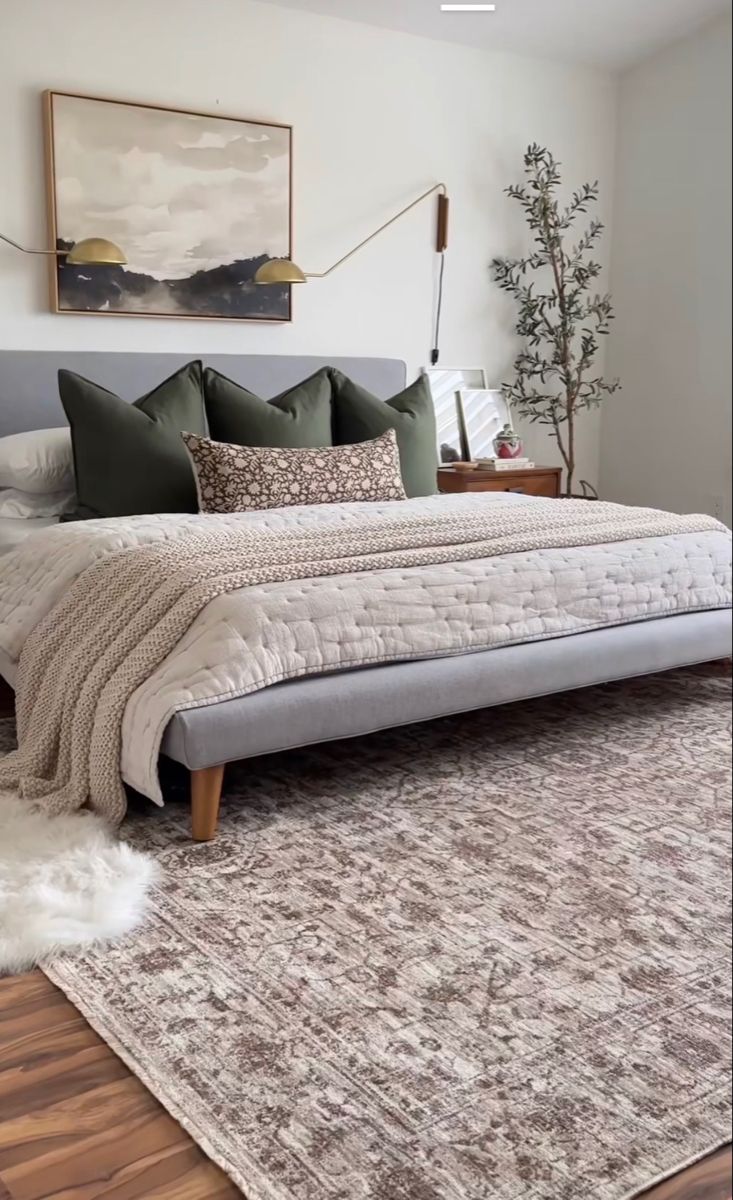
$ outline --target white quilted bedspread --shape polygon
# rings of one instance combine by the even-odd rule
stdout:
[[[132,695],[124,718],[122,773],[125,780],[152,799],[160,801],[156,767],[158,751],[165,727],[176,711],[239,696],[285,679],[372,663],[446,655],[535,640],[673,614],[728,606],[731,601],[731,554],[729,534],[719,530],[564,549],[541,550],[453,564],[370,572],[253,586],[218,597],[206,607],[159,669]],[[0,566],[0,651],[8,664],[16,664],[26,637],[84,569],[101,555],[144,542],[181,537],[212,522],[223,528],[236,524],[272,530],[354,521],[367,508],[377,516],[398,508],[402,516],[450,508],[458,513],[486,504],[534,503],[520,496],[466,494],[384,504],[327,505],[220,516],[167,515],[72,523],[33,535],[21,548],[4,557]]]

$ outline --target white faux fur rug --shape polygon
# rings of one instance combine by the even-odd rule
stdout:
[[[95,942],[118,937],[130,930],[143,917],[147,892],[156,875],[158,867],[150,857],[118,841],[101,819],[85,812],[50,818],[9,793],[0,793],[0,974],[16,972],[50,959],[59,951],[90,946]],[[13,721],[0,721],[0,755],[13,747]]]

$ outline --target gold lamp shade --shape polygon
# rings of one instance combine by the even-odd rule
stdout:
[[[122,250],[114,243],[104,238],[90,237],[74,243],[71,249],[65,257],[68,264],[77,265],[125,265],[127,260]]]
[[[271,259],[262,265],[255,274],[254,279],[255,284],[295,284],[307,282],[307,276],[295,263],[288,259]]]

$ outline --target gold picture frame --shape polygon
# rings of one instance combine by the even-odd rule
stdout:
[[[51,245],[61,250],[79,239],[92,235],[109,238],[121,246],[129,262],[123,266],[70,267],[62,255],[50,259],[51,309],[56,313],[281,323],[292,321],[292,298],[290,285],[257,286],[251,281],[259,264],[272,258],[292,256],[293,129],[287,124],[76,93],[46,90],[43,99],[48,216]],[[144,178],[145,155],[156,174],[152,185],[137,182],[136,171]]]

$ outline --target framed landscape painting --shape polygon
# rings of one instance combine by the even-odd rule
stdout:
[[[121,247],[128,262],[122,266],[79,266],[66,263],[62,256],[53,264],[52,303],[57,312],[272,321],[291,320],[291,288],[286,285],[254,285],[253,276],[267,259],[291,256],[292,130],[289,126],[55,92],[44,93],[50,218],[55,247],[62,250],[87,237],[104,237]]]

